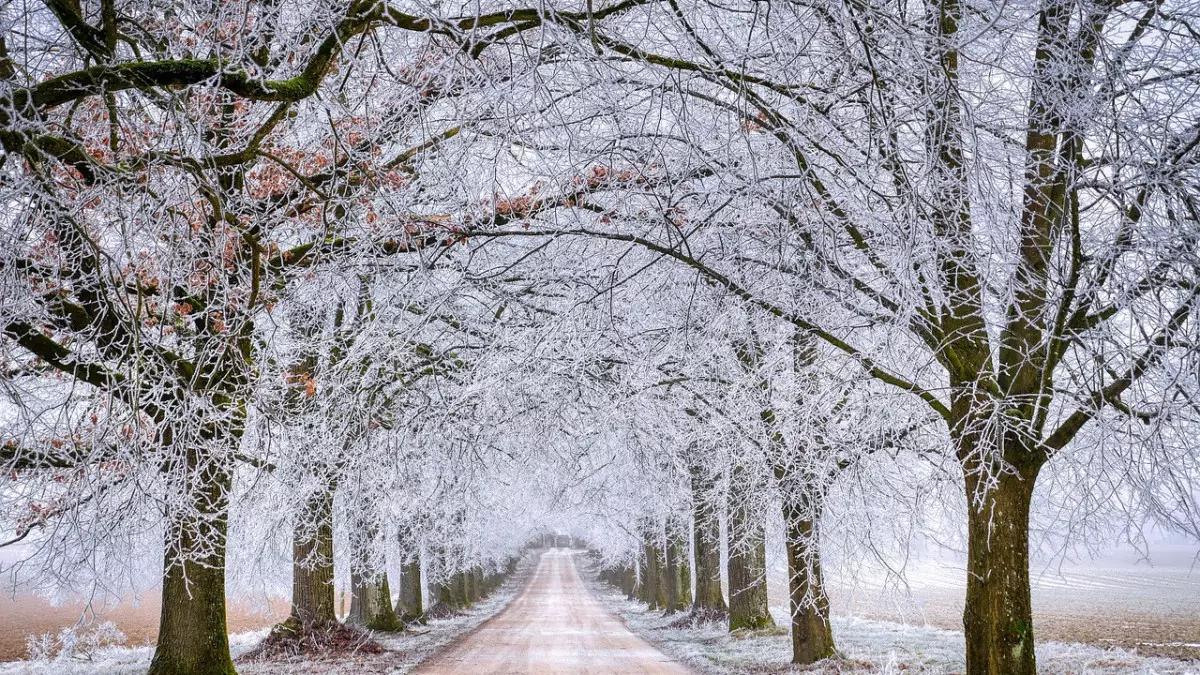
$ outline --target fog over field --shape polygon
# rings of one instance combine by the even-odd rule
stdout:
[[[1033,616],[1039,627],[1038,640],[1120,646],[1147,654],[1200,659],[1200,568],[1196,567],[1194,546],[1162,544],[1154,547],[1150,560],[1125,546],[1103,554],[1096,560],[1060,562],[1037,569],[1032,576]],[[960,630],[961,610],[965,597],[965,567],[960,556],[947,556],[941,560],[924,560],[910,568],[903,582],[880,575],[875,577],[830,575],[833,613]]]

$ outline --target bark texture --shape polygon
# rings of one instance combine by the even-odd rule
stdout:
[[[678,545],[674,540],[669,538],[664,557],[664,563],[662,567],[663,608],[667,614],[672,614],[687,606],[683,603],[681,583],[680,554]]]
[[[664,580],[666,605],[665,609],[667,613],[686,611],[690,602],[690,572],[687,562],[689,548],[686,533],[678,522],[673,520],[667,524],[667,547],[665,553]]]
[[[166,541],[176,542],[177,548],[168,548],[165,557],[159,635],[148,675],[232,675],[236,673],[229,650],[225,597],[225,546],[227,530],[226,495],[230,483],[228,473],[210,470],[203,483],[206,494],[198,496],[194,504],[197,513],[173,517]]]
[[[720,521],[712,503],[705,500],[712,482],[707,480],[694,469],[692,474],[693,496],[693,555],[695,575],[695,595],[693,605],[693,611],[716,612],[727,612],[721,585]]]
[[[836,650],[831,629],[828,597],[825,592],[821,570],[819,528],[814,520],[819,517],[820,509],[801,497],[792,497],[785,500],[783,510],[786,533],[786,546],[789,574],[789,589],[791,621],[792,662],[801,665],[811,664],[834,655]]]
[[[475,570],[472,569],[461,573],[463,589],[463,595],[466,606],[471,607],[479,598],[476,580]]]
[[[455,586],[455,579],[451,578],[443,581],[435,585],[434,595],[435,597],[435,606],[442,609],[448,609],[453,610],[458,608],[460,604]]]
[[[439,610],[454,612],[469,606],[467,598],[468,586],[467,575],[462,572],[454,572],[435,585],[434,595],[436,600],[435,605]]]
[[[346,622],[348,624],[379,631],[399,631],[402,625],[392,606],[387,574],[382,572],[369,573],[357,571],[351,571],[351,590],[352,594],[351,605]]]
[[[353,558],[351,568],[351,605],[345,621],[349,625],[381,631],[396,631],[402,628],[391,601],[391,594],[385,561],[376,556],[375,546],[380,538],[377,523],[378,513],[369,508],[364,512],[352,516],[351,547]]]
[[[416,555],[412,560],[402,565],[401,571],[399,595],[395,612],[404,623],[418,623],[424,620],[424,609],[422,595],[423,584],[420,559]]]
[[[310,497],[294,530],[293,547],[293,586],[291,615],[288,621],[306,627],[337,623],[335,603],[333,544],[333,491],[322,490]]]
[[[729,512],[729,545],[728,568],[729,590],[729,630],[753,630],[774,627],[774,622],[768,610],[766,571],[765,533],[762,523],[748,508],[746,495],[740,494],[739,483],[746,480],[735,467],[731,481]]]
[[[663,608],[665,604],[664,592],[661,586],[663,561],[661,552],[657,545],[652,538],[647,538],[644,547],[645,564],[641,581],[641,601],[646,602],[650,610]]]
[[[968,570],[964,625],[966,640],[967,671],[972,675],[1036,675],[1029,572],[1028,534],[1029,514],[1035,474],[1027,476],[1004,475],[979,503],[973,490],[979,488],[975,481],[967,480],[968,497],[972,502],[968,516]]]

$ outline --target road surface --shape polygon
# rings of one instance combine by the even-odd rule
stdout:
[[[419,675],[534,674],[624,675],[628,674],[684,675],[690,672],[629,631],[620,620],[594,599],[580,578],[572,556],[580,551],[553,548],[543,554],[533,577],[520,594],[499,614],[441,654],[417,669]]]

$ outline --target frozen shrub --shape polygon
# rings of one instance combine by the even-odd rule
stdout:
[[[85,631],[86,626],[65,627],[56,638],[49,633],[38,635],[29,635],[26,639],[26,650],[29,659],[34,661],[63,660],[80,660],[91,661],[102,648],[126,643],[127,637],[110,621],[103,621]]]
[[[32,661],[45,661],[50,659],[53,655],[57,642],[49,632],[38,635],[31,634],[26,637],[26,646],[27,658]]]

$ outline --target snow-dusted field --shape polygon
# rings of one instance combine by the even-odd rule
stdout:
[[[532,572],[534,560],[527,558],[519,566],[517,572],[492,595],[474,605],[469,611],[447,619],[436,619],[412,633],[398,634],[377,633],[374,638],[387,649],[383,654],[331,661],[302,660],[269,662],[237,662],[240,675],[356,675],[374,673],[397,675],[408,673],[418,664],[453,641],[470,632],[499,611],[521,590]],[[153,646],[104,646],[87,652],[36,660],[28,660],[0,663],[0,675],[140,675],[146,671],[153,654]],[[230,634],[231,651],[236,661],[266,637],[269,629]]]
[[[658,612],[646,612],[643,604],[626,600],[622,594],[598,583],[593,588],[610,608],[621,616],[630,628],[697,672],[709,675],[729,675],[751,673],[814,672],[810,669],[790,667],[790,640],[782,629],[770,633],[731,637],[723,624],[711,624],[692,629],[668,628],[676,616],[666,617]],[[834,634],[842,659],[826,664],[820,672],[871,675],[912,674],[949,675],[964,672],[962,632],[885,621],[845,617],[834,617]],[[1195,662],[1143,656],[1117,648],[1106,649],[1090,645],[1049,642],[1037,645],[1039,672],[1049,675],[1111,675],[1124,674],[1187,675],[1200,673],[1200,665]],[[776,621],[785,626],[786,614],[777,611]]]
[[[1042,631],[1037,649],[1039,672],[1049,675],[1200,675],[1200,660],[1171,657],[1176,653],[1158,644],[1121,648],[1154,631],[1188,635],[1196,629],[1200,612],[1200,572],[1191,573],[1189,552],[1179,549],[1175,555],[1164,555],[1155,568],[1119,554],[1089,565],[1065,566],[1035,574],[1035,609]],[[903,589],[881,576],[860,575],[854,585],[843,584],[834,591],[834,636],[842,658],[816,672],[853,674],[908,674],[953,675],[965,671],[963,633],[950,627],[961,622],[963,573],[943,558],[914,566]],[[646,611],[643,603],[627,600],[623,594],[602,582],[591,582],[591,590],[632,629],[673,657],[702,674],[781,673],[813,671],[789,666],[791,644],[786,633],[785,578],[774,568],[769,576],[773,614],[780,629],[759,634],[730,636],[722,623],[689,628],[669,627],[677,617]],[[1065,640],[1053,637],[1056,632],[1084,636]],[[1182,646],[1184,657],[1197,653],[1189,643]],[[1140,624],[1133,617],[1147,617]]]
[[[1036,566],[1031,570],[1036,635],[1039,640],[1121,647],[1151,655],[1200,659],[1200,569],[1193,569],[1195,547],[1161,547],[1156,550],[1150,562],[1127,550],[1119,550],[1093,561]],[[859,574],[852,577],[834,570],[830,577],[834,613],[954,630],[961,626],[966,573],[962,563],[947,555],[914,563],[906,572],[904,584],[881,575]],[[783,574],[772,574],[772,601],[782,613],[786,599]]]
[[[76,654],[46,659],[28,660],[0,663],[0,673],[7,675],[132,675],[144,673],[150,662],[154,650],[153,646],[103,646],[87,654]],[[236,658],[253,647],[267,635],[269,629],[230,634],[231,652]]]
[[[243,675],[297,675],[315,673],[341,674],[362,673],[407,673],[417,664],[442,647],[472,630],[504,606],[517,590],[514,585],[479,603],[468,612],[453,618],[434,620],[415,633],[399,635],[378,634],[376,638],[388,651],[381,655],[364,655],[360,658],[316,663],[310,660],[263,663],[238,663],[238,671]],[[0,675],[140,675],[146,671],[154,651],[152,646],[110,646],[99,648],[90,654],[32,661],[28,660],[0,663]],[[231,651],[235,660],[265,638],[270,629],[231,634]]]
[[[1044,641],[1037,646],[1040,671],[1049,675],[1116,675],[1121,674],[1200,675],[1200,662],[1156,655],[1155,646],[1127,648],[1103,645],[1124,645],[1148,629],[1184,631],[1194,629],[1194,604],[1200,601],[1185,557],[1175,562],[1144,569],[1121,558],[1077,568],[1064,568],[1038,578],[1036,594],[1043,638],[1054,630],[1090,630],[1098,638],[1085,645],[1077,641]],[[822,672],[867,675],[913,673],[948,675],[963,672],[963,634],[936,623],[957,621],[960,586],[952,566],[924,567],[911,577],[907,604],[882,600],[897,596],[883,584],[870,586],[868,577],[852,590],[841,588],[833,628],[842,659],[826,664]],[[811,672],[789,667],[790,644],[784,631],[732,637],[721,624],[682,629],[668,627],[674,619],[645,609],[605,584],[589,581],[589,589],[633,630],[679,662],[702,674]],[[316,663],[310,660],[263,663],[238,663],[242,675],[405,673],[502,610],[530,578],[536,557],[524,559],[517,573],[501,589],[467,613],[450,619],[437,620],[413,634],[376,636],[387,649],[384,654]],[[0,663],[0,675],[130,675],[144,673],[154,650],[148,646],[82,646],[73,653],[40,660]],[[235,658],[248,651],[267,634],[265,630],[239,632],[230,637]],[[882,615],[889,611],[906,621],[851,616],[843,610],[848,606]],[[1140,624],[1130,619],[1139,612],[1159,622]],[[786,626],[786,611],[775,605],[776,622]],[[1180,625],[1171,624],[1171,615],[1181,618]],[[1046,618],[1060,617],[1058,625]]]

